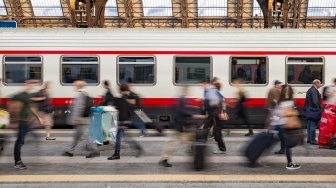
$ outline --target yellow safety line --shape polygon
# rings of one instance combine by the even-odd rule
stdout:
[[[102,175],[8,175],[0,176],[0,182],[13,182],[17,183],[28,182],[226,182],[230,181],[247,182],[280,182],[278,181],[287,182],[336,182],[336,175],[212,175],[182,174],[175,174],[159,175],[155,174],[137,175],[106,175],[100,174]]]

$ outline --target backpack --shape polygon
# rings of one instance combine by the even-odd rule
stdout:
[[[94,105],[93,97],[92,99],[88,94],[84,93],[83,93],[85,96],[85,107],[83,113],[83,115],[81,116],[85,117],[89,117],[90,115],[91,107],[95,106]]]
[[[22,101],[16,100],[9,100],[7,106],[7,110],[10,116],[10,121],[13,122],[18,121],[20,119],[20,115],[24,106],[24,103]]]
[[[326,93],[330,86],[325,86],[324,88],[323,86],[322,95],[323,100],[325,100],[329,97],[325,95],[327,94]]]

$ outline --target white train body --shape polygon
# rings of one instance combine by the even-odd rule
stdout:
[[[1,97],[7,98],[12,94],[20,90],[20,84],[7,83],[5,66],[7,57],[41,56],[42,70],[42,81],[52,81],[52,96],[58,105],[66,104],[74,97],[75,93],[71,84],[62,84],[63,80],[61,66],[63,57],[89,57],[93,56],[98,58],[98,83],[88,85],[87,89],[91,96],[101,96],[104,92],[101,86],[103,80],[109,80],[112,84],[112,88],[115,94],[117,93],[117,85],[120,81],[118,77],[119,72],[118,67],[119,57],[154,57],[153,83],[147,84],[132,84],[131,88],[142,96],[145,105],[152,106],[164,106],[171,102],[170,99],[176,98],[181,84],[176,83],[176,57],[206,57],[210,59],[210,77],[219,77],[222,84],[222,93],[227,98],[234,98],[236,91],[232,85],[232,59],[242,57],[266,58],[265,79],[262,84],[246,84],[245,88],[252,107],[263,107],[268,90],[273,86],[273,80],[280,80],[288,83],[288,67],[291,63],[289,58],[300,61],[294,58],[318,58],[310,64],[320,64],[322,68],[319,73],[323,82],[328,85],[335,76],[336,64],[336,32],[332,30],[245,30],[212,29],[0,29],[0,55],[2,62],[1,71],[4,85],[1,89]],[[293,84],[295,91],[295,97],[301,105],[306,93],[311,84]],[[190,84],[190,98],[201,98],[204,94],[199,84]],[[204,77],[201,69],[200,75]],[[240,65],[244,66],[243,60]],[[253,73],[251,69],[249,74]]]

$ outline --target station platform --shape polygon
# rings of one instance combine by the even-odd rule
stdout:
[[[285,168],[286,162],[286,155],[276,155],[272,153],[279,149],[280,145],[276,144],[272,151],[266,156],[262,157],[260,161],[261,165],[255,168],[247,167],[246,159],[242,155],[242,150],[252,137],[245,137],[246,130],[235,129],[230,131],[222,130],[228,151],[224,154],[213,154],[212,151],[217,147],[215,142],[211,137],[208,142],[207,163],[207,168],[201,171],[195,171],[192,167],[192,158],[190,154],[190,145],[184,144],[177,148],[171,161],[173,167],[167,168],[158,165],[164,145],[173,135],[173,131],[165,130],[165,136],[157,136],[155,130],[148,130],[147,137],[139,137],[139,130],[130,130],[130,135],[142,145],[145,151],[144,155],[138,158],[135,157],[135,151],[128,144],[122,143],[121,160],[112,161],[106,159],[113,154],[114,149],[113,142],[105,146],[99,146],[101,153],[99,157],[87,159],[84,140],[79,146],[72,157],[62,156],[62,152],[70,145],[72,140],[73,130],[53,130],[53,137],[57,137],[55,141],[45,141],[44,130],[35,130],[34,134],[28,133],[25,144],[22,149],[22,159],[28,168],[24,170],[14,169],[13,149],[15,138],[15,130],[0,130],[0,134],[5,134],[8,138],[5,148],[0,157],[0,187],[75,187],[175,187],[275,187],[335,187],[336,179],[336,150],[322,149],[314,145],[304,145],[293,148],[293,160],[301,165],[301,169],[289,171]],[[261,132],[265,130],[256,130],[255,133]]]

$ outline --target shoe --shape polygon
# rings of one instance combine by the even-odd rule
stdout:
[[[286,169],[291,170],[296,170],[301,168],[301,166],[294,163],[288,163],[286,167]]]
[[[100,155],[100,153],[98,152],[91,152],[93,153],[88,153],[90,154],[86,155],[86,158],[90,158],[99,157]]]
[[[215,151],[214,149],[213,154],[225,154],[226,152],[226,151],[218,149],[216,150]]]
[[[23,170],[21,169],[27,169],[26,165],[22,163],[24,162],[20,161],[18,162],[16,162],[14,166],[14,168],[19,169]]]
[[[315,140],[313,141],[308,142],[312,145],[319,145],[317,141]]]
[[[144,151],[142,147],[138,147],[136,148],[137,152],[136,156],[137,158],[144,154]]]
[[[112,156],[107,158],[107,160],[119,160],[120,159],[120,155],[118,154],[113,154]]]
[[[50,137],[46,137],[46,140],[56,140],[56,138]]]
[[[172,167],[172,164],[168,163],[168,161],[166,160],[161,160],[159,163],[160,166],[167,167]]]
[[[275,154],[285,154],[284,150],[280,150],[275,152],[273,153]]]
[[[104,142],[103,140],[103,145],[108,145],[109,144],[109,140],[105,140]]]
[[[64,156],[73,157],[74,156],[73,153],[69,152],[67,152],[67,151],[62,154]]]
[[[244,135],[246,136],[250,136],[255,134],[253,132],[249,132]]]

